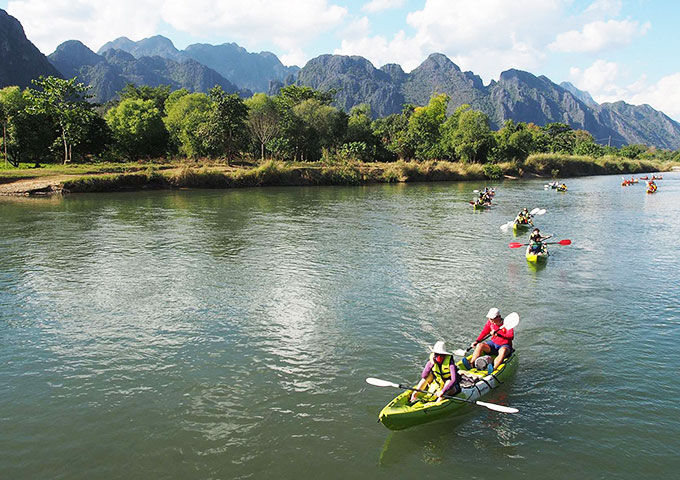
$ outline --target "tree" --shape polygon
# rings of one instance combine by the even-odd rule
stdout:
[[[576,141],[576,137],[572,128],[567,124],[556,122],[545,124],[545,126],[541,128],[548,138],[548,147],[550,152],[557,153],[571,154],[573,152]]]
[[[45,114],[58,124],[64,151],[64,164],[72,160],[73,148],[77,146],[83,139],[87,130],[88,126],[96,114],[93,110],[94,105],[86,101],[92,96],[87,93],[92,87],[76,82],[76,77],[66,80],[51,76],[47,77],[40,76],[37,80],[32,80],[37,89],[28,89],[29,107],[34,113]]]
[[[446,119],[446,109],[451,97],[445,94],[436,94],[432,96],[428,105],[423,107],[416,107],[409,120],[408,134],[409,140],[413,144],[416,158],[420,160],[429,159],[440,158],[443,153],[441,147],[442,126]]]
[[[200,129],[206,152],[211,155],[217,156],[224,155],[229,163],[246,145],[248,141],[248,130],[247,126],[248,108],[244,102],[237,94],[226,94],[220,86],[216,86],[208,92],[211,102],[209,114],[207,120]]]
[[[18,86],[11,86],[0,89],[0,120],[3,126],[2,147],[5,160],[5,169],[8,161],[14,166],[18,166],[18,160],[14,163],[9,159],[8,150],[12,135],[15,131],[15,127],[14,120],[25,107],[25,100]]]
[[[489,126],[489,119],[483,112],[475,110],[466,110],[459,115],[458,126],[453,135],[452,143],[455,149],[456,155],[464,161],[475,162],[485,162],[495,143],[494,138]]]
[[[301,161],[317,161],[321,156],[321,149],[329,149],[339,146],[346,133],[347,125],[347,115],[332,106],[324,104],[316,98],[311,98],[300,103],[293,108],[293,112],[302,122],[302,135],[299,139],[300,145]]]
[[[647,152],[648,148],[645,144],[631,144],[622,146],[619,150],[619,154],[624,157],[631,159],[636,159],[640,157],[643,153]]]
[[[584,130],[576,130],[574,133],[575,142],[573,150],[573,154],[578,155],[583,155],[593,157],[601,157],[604,153],[604,148],[600,145],[595,143],[594,137],[588,132]]]
[[[397,158],[405,159],[413,157],[414,152],[408,138],[408,133],[409,119],[414,109],[414,107],[404,111],[400,114],[393,114],[373,121],[372,126],[373,132],[386,152],[385,159],[390,160]]]
[[[510,118],[499,131],[495,133],[496,144],[493,152],[493,156],[496,161],[524,161],[533,150],[534,146],[533,141],[533,137],[526,124],[522,122],[516,123]]]
[[[166,102],[165,107],[167,115],[164,119],[171,143],[179,152],[191,158],[195,158],[206,154],[204,141],[201,128],[204,124],[208,122],[211,110],[211,101],[205,93],[189,93],[185,90],[178,90],[170,94]]]
[[[155,87],[147,86],[148,85],[137,86],[129,82],[119,93],[119,97],[121,101],[130,99],[147,100],[152,100],[155,106],[161,114],[164,112],[164,105],[170,94],[171,90],[170,85],[160,85]]]
[[[313,99],[324,105],[329,105],[334,101],[336,92],[333,88],[325,93],[306,86],[289,85],[280,89],[279,95],[280,99],[289,106],[292,107],[301,103],[304,101]]]
[[[280,119],[279,111],[273,99],[269,96],[263,93],[258,93],[244,102],[249,109],[248,116],[248,125],[254,137],[260,144],[261,159],[264,159],[266,145],[279,134],[280,127],[279,123]]]
[[[162,155],[166,149],[168,137],[168,133],[159,110],[155,101],[151,99],[146,100],[140,99],[126,98],[107,112],[105,118],[114,138],[116,150],[131,160],[140,157],[150,157]]]

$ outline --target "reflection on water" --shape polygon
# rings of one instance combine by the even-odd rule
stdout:
[[[592,471],[592,476],[641,478],[653,471],[666,475],[680,466],[667,439],[677,437],[678,387],[667,376],[680,362],[674,353],[680,320],[677,292],[680,175],[669,175],[656,195],[619,187],[615,177],[573,179],[567,195],[544,189],[540,180],[500,184],[494,210],[475,213],[468,203],[479,183],[463,183],[320,188],[282,188],[89,195],[0,201],[3,240],[0,244],[0,392],[0,470],[9,478],[65,477],[70,478],[169,477],[192,478],[298,478],[300,472],[337,479],[360,471],[377,478],[444,473],[479,478],[502,470],[504,478],[524,478],[557,467],[566,479]],[[472,407],[464,416],[391,434],[375,421],[377,413],[397,392],[368,386],[363,379],[372,376],[415,383],[433,342],[441,338],[454,348],[464,348],[479,333],[490,306],[522,315],[515,342],[522,360],[516,377],[487,400],[520,408],[519,415],[506,415]],[[571,247],[554,246],[547,265],[526,263],[523,250],[507,248],[514,234],[498,229],[526,204],[548,210],[540,219],[541,232],[573,240]]]

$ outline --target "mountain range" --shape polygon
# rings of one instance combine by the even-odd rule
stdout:
[[[0,9],[0,87],[11,85],[28,86],[37,75],[75,76],[92,86],[96,101],[102,103],[116,98],[118,92],[128,83],[154,86],[166,84],[172,87],[204,92],[219,84],[227,92],[249,97],[254,92],[276,93],[285,85],[307,86],[324,91],[336,89],[336,106],[346,111],[359,104],[368,103],[375,118],[401,112],[405,104],[426,105],[433,93],[445,93],[450,96],[449,113],[464,103],[487,114],[493,127],[499,129],[507,119],[544,125],[551,122],[567,123],[574,128],[588,130],[599,143],[615,145],[642,143],[660,148],[680,149],[680,124],[648,105],[635,106],[621,102],[599,104],[587,93],[566,82],[558,85],[546,77],[514,69],[503,72],[497,80],[485,86],[480,77],[471,72],[464,72],[444,55],[435,53],[408,74],[398,64],[388,64],[377,69],[369,60],[358,56],[322,55],[311,60],[302,68],[284,66],[274,54],[269,52],[251,53],[232,42],[219,45],[195,44],[179,51],[168,38],[157,36],[137,41],[122,37],[106,44],[96,53],[77,40],[65,41],[47,58],[27,39],[20,23]]]

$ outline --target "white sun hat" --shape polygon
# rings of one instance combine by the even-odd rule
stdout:
[[[445,342],[443,341],[437,341],[432,348],[431,346],[430,349],[432,353],[447,355],[453,355],[453,353],[446,351]]]
[[[500,311],[499,309],[494,307],[495,308],[491,308],[487,314],[487,318],[491,319],[495,318],[500,315]]]

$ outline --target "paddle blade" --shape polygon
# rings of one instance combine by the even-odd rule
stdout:
[[[509,413],[511,414],[520,412],[515,408],[503,406],[486,402],[476,401],[476,404],[487,408],[496,411],[504,413]]]
[[[479,193],[479,190],[473,190],[473,193]]]
[[[565,240],[561,240],[558,242],[557,243],[561,245],[569,245],[573,242],[572,241],[568,239],[563,239]]]
[[[379,387],[389,387],[400,388],[398,384],[384,380],[379,379],[371,377],[367,378],[366,377],[366,382],[371,385]]]
[[[546,213],[546,209],[542,209],[540,210],[535,214],[538,215],[542,215]]]
[[[466,355],[466,351],[462,349],[456,349],[458,350],[453,350],[453,352],[452,353],[457,356],[464,356]]]
[[[510,243],[509,244],[509,248],[515,249],[513,248],[519,248],[525,245],[525,244],[520,243],[516,242],[512,242]]]
[[[505,317],[504,321],[503,326],[506,330],[510,330],[515,328],[519,323],[520,319],[519,315],[515,312],[512,312]]]
[[[530,211],[531,216],[532,215],[535,215],[541,210],[537,207]]]

